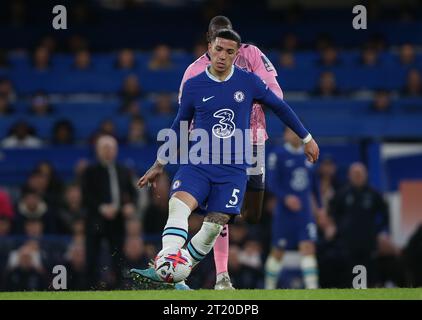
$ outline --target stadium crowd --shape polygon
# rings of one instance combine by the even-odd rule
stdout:
[[[127,272],[132,267],[145,268],[160,248],[161,234],[167,218],[170,175],[162,175],[156,189],[138,190],[134,187],[141,172],[131,167],[124,168],[133,190],[130,199],[120,199],[123,206],[111,215],[110,222],[118,217],[122,230],[113,229],[103,238],[111,241],[96,242],[96,248],[86,246],[96,226],[90,219],[93,213],[89,206],[92,189],[86,188],[88,171],[96,164],[82,157],[76,164],[71,178],[65,180],[49,160],[34,164],[31,172],[20,185],[6,185],[0,182],[0,290],[51,290],[52,269],[56,265],[65,265],[68,273],[68,289],[73,290],[90,289],[137,288]],[[156,131],[149,129],[150,119],[165,119],[168,127],[177,110],[177,91],[154,92],[144,87],[148,80],[140,78],[136,70],[141,67],[153,73],[187,66],[176,61],[172,47],[160,43],[141,62],[137,50],[131,48],[123,48],[113,54],[113,59],[108,59],[108,68],[124,71],[119,90],[101,94],[101,98],[118,100],[118,107],[95,130],[85,134],[78,133],[77,124],[55,107],[64,100],[72,98],[72,94],[57,95],[41,87],[31,92],[22,93],[17,89],[11,76],[16,70],[16,61],[24,60],[30,70],[43,73],[67,63],[68,70],[90,73],[94,71],[101,53],[92,51],[86,38],[74,35],[62,44],[52,35],[41,38],[32,51],[18,53],[0,49],[0,120],[16,119],[6,134],[0,137],[1,149],[54,147],[73,146],[89,146],[98,153],[98,142],[104,136],[113,136],[120,146],[139,147],[156,144]],[[398,248],[391,242],[388,206],[380,193],[368,185],[367,172],[364,164],[351,164],[347,177],[339,177],[335,160],[323,154],[317,170],[326,214],[317,216],[318,232],[317,252],[321,287],[350,287],[352,283],[351,265],[364,264],[368,267],[370,286],[422,286],[422,254],[421,247],[422,225],[404,248]],[[235,288],[264,288],[264,264],[270,249],[271,221],[276,199],[267,192],[264,203],[264,213],[260,224],[250,225],[239,219],[230,227],[229,271]],[[362,46],[353,63],[376,70],[387,53],[397,59],[397,63],[406,70],[406,80],[401,88],[370,90],[371,98],[366,107],[367,114],[392,114],[392,99],[399,97],[422,97],[421,54],[411,42],[392,48],[378,34]],[[320,36],[312,48],[317,57],[313,62],[321,70],[315,87],[303,96],[308,99],[353,96],[357,92],[338,84],[335,73],[331,69],[344,65],[340,54],[341,50],[330,37]],[[300,34],[286,34],[275,52],[273,63],[281,70],[293,70],[301,63],[297,58],[302,51]],[[213,288],[215,276],[213,258],[209,256],[194,272],[188,282],[192,288]],[[345,204],[350,194],[360,198],[370,193],[378,200],[374,203],[349,208]],[[51,131],[41,136],[31,124],[34,119],[52,119]],[[186,56],[192,61],[206,51],[206,43],[199,41]],[[201,226],[201,215],[191,214],[189,234],[195,234]],[[128,117],[128,125],[122,131],[112,118],[120,115]],[[93,249],[101,261],[92,269],[87,258],[91,258]],[[302,287],[303,283],[291,282],[290,287]],[[66,58],[63,63],[57,61],[64,51]],[[113,242],[112,237],[120,238]]]

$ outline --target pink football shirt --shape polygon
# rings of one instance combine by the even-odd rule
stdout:
[[[274,67],[267,57],[262,53],[260,49],[253,45],[246,44],[242,44],[237,57],[234,63],[237,67],[254,73],[262,79],[275,94],[281,98],[283,98],[283,93],[276,79],[277,73]],[[261,104],[255,103],[252,110],[250,122],[252,133],[252,143],[255,144],[262,145],[268,137],[266,130],[265,115]],[[190,65],[186,70],[182,79],[179,92],[179,98],[184,84],[189,79],[203,72],[207,66],[211,63],[208,53],[205,53]]]

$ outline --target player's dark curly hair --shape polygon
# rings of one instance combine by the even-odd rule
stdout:
[[[230,20],[225,16],[218,15],[220,16],[216,16],[211,19],[208,28],[207,37],[207,41],[211,42],[211,39],[215,33],[221,29],[232,29],[232,24]]]
[[[237,43],[238,47],[240,47],[241,43],[241,38],[239,34],[235,31],[231,29],[221,29],[212,35],[212,37],[210,40],[211,42],[215,40],[217,37],[234,41]]]

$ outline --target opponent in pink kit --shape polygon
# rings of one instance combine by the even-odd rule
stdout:
[[[254,45],[246,44],[242,44],[235,62],[235,66],[254,73],[260,77],[277,96],[283,99],[283,93],[276,79],[277,73],[274,67],[267,57]],[[260,219],[262,212],[262,208],[265,186],[264,180],[265,174],[265,161],[260,162],[260,174],[256,175],[249,175],[248,183],[241,214],[244,219],[250,223],[257,223]],[[234,289],[232,285],[228,272],[228,265],[229,243],[228,226],[226,225],[217,240],[214,247],[214,257],[217,275],[215,289],[220,290]],[[265,114],[260,104],[254,104],[251,116],[250,123],[252,135],[251,138],[254,149],[254,153],[265,153],[264,147],[267,137],[265,119]],[[181,84],[179,94],[181,93],[184,83],[189,79],[203,72],[211,62],[208,53],[205,53],[186,69]],[[215,16],[210,22],[206,38],[210,39],[215,32],[224,28],[232,29],[232,25],[229,19],[223,16]],[[265,154],[262,154],[261,159],[265,159]]]

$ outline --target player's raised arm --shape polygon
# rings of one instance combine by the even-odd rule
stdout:
[[[177,139],[171,139],[172,134],[169,134],[169,140],[164,144],[167,144],[167,148],[163,148],[163,144],[159,149],[157,155],[157,159],[153,165],[139,180],[137,185],[141,188],[148,184],[152,184],[155,188],[155,180],[163,171],[164,166],[167,164],[168,160],[166,160],[165,153],[166,149],[170,150],[177,150],[178,148],[180,137],[181,139],[180,125],[182,121],[186,121],[188,124],[192,120],[194,113],[194,106],[191,97],[192,95],[186,87],[183,89],[179,101],[179,109],[176,117],[170,129],[169,130],[173,132]],[[186,136],[188,133],[186,131]]]
[[[277,116],[300,137],[305,145],[304,150],[307,157],[310,162],[314,163],[318,160],[319,154],[319,148],[317,144],[310,133],[308,132],[299,119],[296,114],[285,101],[276,96],[258,76],[251,74],[254,82],[254,98],[259,101],[270,107]]]

